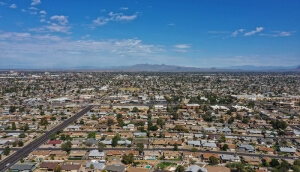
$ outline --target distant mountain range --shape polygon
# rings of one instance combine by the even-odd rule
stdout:
[[[171,65],[159,64],[135,64],[137,65],[127,66],[109,66],[105,67],[87,66],[81,66],[61,68],[58,67],[54,68],[33,68],[31,69],[27,67],[27,68],[20,68],[10,66],[2,69],[0,67],[0,70],[43,70],[59,70],[63,71],[66,70],[70,71],[75,70],[101,71],[108,71],[112,72],[114,71],[135,72],[139,72],[143,71],[148,72],[227,72],[233,72],[254,71],[285,72],[291,71],[300,72],[300,65],[298,66],[258,66],[248,65],[240,66],[222,67],[218,68],[214,67],[210,68],[206,68],[188,67]]]
[[[123,66],[107,67],[105,68],[109,70],[120,71],[138,71],[169,72],[215,72],[220,71],[218,72],[225,71],[230,71],[232,72],[237,71],[235,72],[242,71],[275,71],[273,72],[279,71],[277,72],[284,71],[300,71],[300,66],[251,66],[253,65],[237,66],[218,68],[213,67],[211,68],[205,68],[189,67],[179,66],[160,64],[162,65],[156,64],[135,64],[137,65],[127,66]]]

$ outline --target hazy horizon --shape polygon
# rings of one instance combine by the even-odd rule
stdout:
[[[300,28],[300,1],[292,0],[287,2],[281,0],[267,1],[227,0],[199,1],[195,0],[185,1],[176,0],[172,1],[151,1],[109,0],[99,1],[93,0],[89,1],[79,0],[69,1],[47,0],[0,0],[0,69],[12,67],[17,68],[69,68],[83,66],[103,67],[112,66],[128,66],[138,64],[160,64],[204,68],[215,67],[219,68],[248,65],[259,66],[298,66],[300,61],[300,38],[298,32]]]

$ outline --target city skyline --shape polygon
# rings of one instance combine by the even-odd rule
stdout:
[[[208,1],[171,1],[131,1],[127,0],[121,1],[116,0],[110,1],[89,1],[77,0],[73,1],[43,0],[0,0],[0,60],[0,68],[12,67],[21,68],[57,68],[83,66],[103,67],[108,66],[124,66],[147,63],[152,64],[163,64],[194,67],[222,67],[248,65],[263,66],[299,66],[299,45],[300,41],[298,32],[300,27],[299,20],[300,14],[299,10],[300,2],[295,0],[287,2],[278,0],[272,1],[224,1],[220,0]]]

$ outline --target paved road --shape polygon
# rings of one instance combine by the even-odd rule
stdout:
[[[16,152],[0,162],[0,168],[1,172],[5,172],[10,167],[14,164],[18,162],[21,158],[23,158],[29,154],[31,152],[36,149],[41,145],[48,140],[49,140],[51,134],[55,133],[60,130],[66,127],[71,123],[89,111],[93,108],[93,105],[89,105],[89,106],[84,107],[81,111],[77,113],[73,116],[57,126],[36,139],[27,145],[20,149]]]

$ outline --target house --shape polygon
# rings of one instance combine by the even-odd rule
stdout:
[[[216,148],[217,147],[216,143],[212,143],[206,142],[202,144],[202,147],[210,149]]]
[[[34,164],[17,164],[13,165],[10,169],[12,170],[10,171],[17,172],[33,172],[36,167]]]
[[[136,146],[139,142],[140,143],[144,144],[145,149],[149,144],[149,140],[148,139],[144,139],[136,138],[137,139],[133,139],[132,144],[132,145]]]
[[[123,153],[121,152],[123,151],[115,150],[108,150],[106,154],[106,156],[112,156],[121,157]]]
[[[192,145],[194,147],[200,147],[201,145],[200,141],[189,140],[191,141],[187,141],[187,145]]]
[[[261,159],[259,157],[247,156],[243,156],[243,159],[245,163],[253,165],[258,165],[262,163]]]
[[[201,159],[201,153],[199,152],[183,151],[182,154],[183,161],[189,162],[190,159],[192,159],[196,161],[202,160]]]
[[[206,127],[202,129],[204,130],[202,131],[209,132],[217,132],[217,129],[214,127]]]
[[[98,144],[98,140],[94,138],[89,138],[84,142],[88,145],[97,145]]]
[[[102,143],[106,145],[111,145],[112,143],[112,139],[108,140],[99,141]]]
[[[273,139],[269,139],[265,138],[267,139],[263,138],[259,138],[258,141],[259,144],[266,145],[272,143],[273,143]]]
[[[134,156],[134,160],[135,158],[136,160],[141,158],[140,157],[139,151],[135,150],[126,150],[122,152],[125,152],[123,153],[127,155],[131,154]]]
[[[154,140],[152,143],[152,145],[159,146],[167,145],[167,142],[164,140]]]
[[[116,143],[118,143],[118,145],[131,145],[131,141],[129,140],[120,140]]]
[[[219,133],[230,134],[231,133],[231,129],[227,127],[219,129],[218,130]]]
[[[221,154],[220,157],[220,159],[222,163],[233,162],[240,162],[240,157],[238,156],[231,155],[225,154]]]
[[[79,172],[81,167],[81,165],[79,164],[63,164],[61,167],[61,172]]]
[[[58,162],[42,162],[40,165],[39,169],[45,171],[50,172],[54,172],[54,171],[59,164]]]
[[[172,145],[172,146],[176,144],[179,146],[183,145],[182,144],[182,140],[171,140],[166,142],[168,142],[168,145]]]
[[[103,152],[99,152],[99,150],[91,150],[88,156],[91,160],[91,158],[96,159],[103,159],[105,155],[105,153]]]
[[[63,141],[61,140],[51,140],[46,144],[56,146],[60,146],[61,145]]]
[[[125,172],[126,168],[126,166],[125,165],[115,164],[113,165],[105,165],[107,166],[103,169],[106,170],[108,172]]]
[[[190,167],[189,165],[185,171],[186,172],[197,172],[201,171],[204,172],[208,172],[206,168],[201,167],[197,165],[191,165]]]
[[[296,152],[296,148],[292,147],[279,147],[279,151],[281,152],[294,154]]]
[[[270,154],[274,152],[274,150],[275,149],[266,147],[260,146],[256,149],[259,151]]]
[[[180,157],[180,153],[177,151],[163,151],[164,158],[165,160],[172,159],[176,159]]]
[[[91,165],[93,165],[93,169],[98,170],[103,170],[105,166],[105,163],[99,162],[92,160],[91,162],[87,162],[85,166],[87,168],[85,169],[90,169]]]
[[[58,150],[54,150],[50,152],[49,155],[52,156],[59,157],[63,157],[67,155],[67,152],[66,151]]]
[[[75,160],[79,159],[79,160],[83,158],[86,154],[86,151],[76,150],[71,150],[69,156],[70,161],[72,159],[77,159]]]
[[[226,144],[228,145],[228,150],[232,152],[234,152],[236,149],[236,145],[235,144],[223,143],[222,144],[221,142],[220,147],[222,147]]]
[[[210,153],[203,153],[202,155],[203,161],[208,162],[209,161],[209,157],[213,156],[219,159],[219,155],[218,154]]]
[[[133,135],[135,137],[147,137],[147,133],[145,132],[134,132]]]
[[[0,139],[0,145],[5,146],[9,145],[10,141],[5,139]]]
[[[238,147],[240,151],[247,152],[255,152],[255,149],[252,145],[240,144]]]
[[[69,125],[69,126],[64,129],[64,130],[69,131],[79,131],[81,126],[73,125]]]
[[[260,130],[254,129],[250,129],[246,131],[250,134],[261,134],[263,132]]]
[[[144,154],[144,159],[147,160],[157,160],[161,155],[162,154],[158,151],[146,151],[145,149]]]

